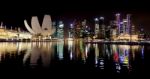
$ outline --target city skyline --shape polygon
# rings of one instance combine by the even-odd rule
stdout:
[[[109,25],[109,23],[110,21],[115,19],[115,14],[118,12],[114,12],[108,13],[110,12],[105,13],[99,12],[95,13],[97,12],[94,13],[94,12],[90,14],[90,11],[89,14],[84,14],[87,12],[76,12],[76,14],[73,13],[69,15],[65,14],[59,15],[53,15],[52,13],[51,17],[52,15],[52,21],[57,21],[55,22],[62,21],[65,23],[65,27],[67,27],[75,20],[83,21],[81,20],[87,19],[87,23],[91,25],[89,26],[94,28],[94,18],[98,17],[102,17],[101,16],[105,18],[105,24],[108,25]],[[149,32],[150,28],[149,26],[150,26],[149,20],[150,15],[148,15],[148,13],[128,13],[130,14],[131,14],[131,19],[132,23],[136,26],[136,29],[140,29],[142,28],[147,32]],[[20,17],[16,16],[3,16],[1,17],[0,18],[3,20],[0,20],[2,22],[4,22],[2,23],[8,27],[6,28],[11,28],[11,26],[14,27],[12,28],[19,27],[25,30],[26,31],[23,21],[24,21],[24,19],[30,20],[30,17],[32,16],[18,16]],[[43,15],[42,14],[38,15],[40,14],[36,15],[39,17],[40,24],[43,24],[41,23],[43,19],[42,20]],[[120,12],[121,16],[124,17],[127,13]]]
[[[142,0],[28,0],[13,0],[9,1],[3,0],[5,1],[1,1],[0,14],[0,68],[2,75],[2,77],[6,78],[8,77],[13,78],[27,78],[32,76],[35,78],[59,78],[63,79],[78,78],[107,79],[123,79],[146,78],[150,76],[146,73],[150,70],[150,52],[150,12],[149,1]]]
[[[107,22],[113,19],[114,19],[114,15],[117,13],[121,13],[122,15],[131,14],[132,14],[132,20],[136,27],[139,28],[144,28],[148,33],[150,30],[150,25],[149,21],[150,21],[149,9],[147,4],[148,3],[143,0],[144,1],[138,1],[120,0],[113,0],[89,1],[80,0],[66,1],[51,0],[53,1],[49,3],[48,1],[38,1],[34,3],[32,2],[27,1],[23,3],[17,3],[11,2],[13,3],[9,4],[11,7],[1,7],[0,10],[2,11],[0,14],[0,21],[10,28],[10,26],[17,27],[25,28],[23,21],[24,19],[28,19],[29,20],[31,16],[38,16],[41,21],[44,14],[48,14],[52,16],[52,21],[62,20],[64,21],[66,26],[67,26],[71,23],[70,22],[74,21],[74,19],[86,19],[90,21],[88,22],[92,22],[93,20],[93,25],[94,27],[94,23],[93,19],[96,17],[104,16],[106,19],[105,19]],[[13,5],[17,4],[17,7]],[[5,2],[4,3],[5,5]],[[27,4],[29,5],[26,5]]]

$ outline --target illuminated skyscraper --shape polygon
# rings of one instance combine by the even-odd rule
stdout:
[[[131,15],[129,14],[127,14],[127,24],[126,31],[129,35],[130,34],[131,26]]]
[[[74,26],[75,34],[75,38],[81,38],[82,36],[82,30],[83,32],[82,27],[82,25],[80,21],[79,20],[75,20],[73,24]]]
[[[100,28],[101,34],[101,38],[104,39],[106,35],[105,33],[106,31],[106,27],[104,23],[104,17],[100,17]]]
[[[69,30],[68,34],[69,33],[68,37],[70,38],[74,38],[74,25],[72,24],[70,24]]]
[[[128,34],[128,30],[127,32],[128,28],[127,25],[128,27],[128,23],[127,19],[123,19],[123,32],[124,34]]]
[[[129,34],[134,35],[135,33],[135,27],[136,26],[132,25],[130,31],[131,29],[131,33]]]
[[[61,21],[59,21],[57,29],[57,38],[62,39],[64,38],[64,23]]]
[[[99,24],[99,19],[97,18],[95,18],[95,31],[94,29],[95,33],[95,38],[98,38],[99,32],[100,31]]]
[[[120,14],[118,12],[116,15],[116,25],[118,28],[117,27],[118,31],[118,34],[120,34],[120,27],[121,29],[120,22]]]
[[[139,37],[138,35],[139,40],[144,40],[145,38],[145,33],[143,28],[141,28],[139,32]]]
[[[82,22],[82,23],[81,27],[82,25],[81,29],[81,33],[83,37],[86,37],[87,33],[87,20],[85,18]]]
[[[85,28],[87,26],[87,22],[85,18],[82,22],[82,27]]]
[[[55,21],[53,22],[52,23],[52,27],[55,27],[56,29],[56,30],[52,36],[54,38],[58,37],[57,36],[57,26]]]
[[[123,34],[130,34],[131,30],[131,15],[129,14],[128,13],[125,20],[124,18],[122,22],[120,16],[120,15],[118,12],[116,15],[116,24],[118,31],[118,35]]]
[[[118,34],[123,34],[124,32],[124,22],[120,22],[120,33]]]

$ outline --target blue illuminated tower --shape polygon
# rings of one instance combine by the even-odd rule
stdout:
[[[63,39],[64,37],[64,23],[61,21],[59,21],[57,29],[57,38],[59,39]]]

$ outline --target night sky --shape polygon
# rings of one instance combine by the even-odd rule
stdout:
[[[40,1],[35,2],[27,1],[19,1],[18,3],[14,2],[8,2],[10,3],[5,2],[2,4],[6,4],[10,6],[1,6],[0,9],[0,21],[3,21],[5,25],[6,25],[9,27],[11,26],[16,27],[20,27],[24,28],[25,27],[23,21],[25,19],[30,20],[31,18],[31,16],[36,15],[40,17],[40,20],[42,20],[44,14],[50,14],[52,18],[53,21],[62,20],[69,24],[70,22],[75,21],[73,20],[77,18],[80,19],[88,19],[90,23],[96,17],[102,16],[106,17],[106,21],[108,21],[114,19],[114,14],[120,12],[124,17],[126,13],[128,13],[132,14],[132,22],[139,28],[144,28],[147,32],[150,31],[150,9],[148,5],[149,2],[145,2],[144,0],[141,1],[137,0],[99,0],[72,0],[68,1],[62,0],[54,0],[52,3],[52,0],[46,1],[42,0]]]

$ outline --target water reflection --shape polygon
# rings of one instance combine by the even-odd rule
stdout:
[[[64,42],[62,40],[61,42],[57,42],[57,47],[56,45],[57,49],[57,53],[60,60],[64,59],[63,58],[64,46]]]
[[[76,61],[78,63],[82,63],[84,68],[84,66],[91,67],[95,68],[99,70],[105,70],[103,71],[111,70],[116,73],[123,73],[124,71],[131,72],[135,67],[134,63],[137,62],[137,57],[139,61],[140,60],[144,60],[145,46],[135,45],[124,45],[98,44],[89,44],[91,43],[85,44],[82,39],[78,39],[80,40],[73,41],[69,41],[51,42],[15,42],[17,43],[4,42],[0,43],[0,59],[1,63],[2,61],[15,56],[19,56],[22,55],[22,58],[18,59],[22,61],[23,65],[28,65],[32,67],[40,66],[45,67],[51,67],[49,66],[54,63],[50,63],[52,62],[58,58],[58,61],[67,61],[72,62]],[[7,56],[8,54],[9,56],[9,57]]]
[[[54,48],[52,47],[54,47],[52,43],[51,42],[47,43],[46,42],[44,43],[38,42],[37,44],[36,42],[31,44],[31,48],[26,50],[28,51],[25,53],[24,60],[23,58],[24,64],[26,62],[29,57],[30,61],[30,65],[32,65],[33,66],[38,64],[36,63],[40,64],[39,63],[43,64],[41,65],[45,67],[48,66],[50,64],[50,60],[53,54],[54,50]]]

